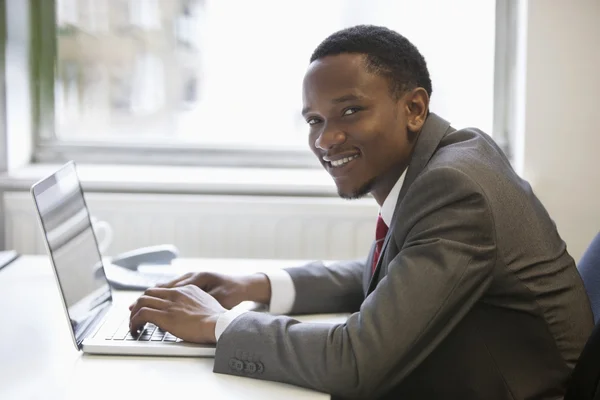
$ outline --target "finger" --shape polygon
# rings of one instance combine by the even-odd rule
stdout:
[[[165,324],[167,320],[168,312],[161,310],[154,309],[145,307],[142,307],[131,317],[129,327],[131,333],[136,333],[147,323],[151,323],[157,326],[166,331],[168,331],[169,326],[168,328]]]
[[[146,289],[144,293],[144,296],[160,298],[161,299],[170,299],[171,296],[175,290],[171,288],[166,288],[152,287],[147,289]]]
[[[148,296],[143,294],[130,308],[131,313],[130,316],[134,316],[140,308],[144,307],[161,310],[165,310],[169,306],[170,302],[167,300],[161,298]]]
[[[181,280],[176,283],[172,286],[168,287],[171,288],[177,288],[189,285],[193,285],[195,286],[194,278],[193,276],[186,279]]]
[[[170,288],[164,288],[152,287],[154,288],[149,288],[145,290],[144,294],[142,296],[150,297],[154,297],[163,299],[167,299],[169,298],[169,294],[171,290]],[[130,312],[134,307],[137,302],[136,300],[136,303],[131,304],[129,307]]]
[[[156,287],[163,288],[170,288],[175,286],[179,284],[180,282],[189,280],[193,275],[193,273],[187,273],[185,274],[165,283],[163,283],[156,285]]]

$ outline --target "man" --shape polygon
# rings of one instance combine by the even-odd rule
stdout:
[[[484,399],[561,399],[572,369],[592,329],[592,313],[580,276],[550,217],[525,181],[519,178],[495,143],[478,129],[454,129],[442,118],[429,112],[431,84],[426,64],[418,50],[403,36],[380,26],[357,26],[333,34],[316,48],[303,82],[303,114],[309,127],[309,146],[332,177],[342,198],[357,198],[371,193],[381,207],[374,245],[366,261],[343,262],[328,267],[319,262],[274,274],[232,278],[216,274],[189,274],[163,287],[150,289],[132,306],[131,327],[134,331],[149,321],[190,342],[217,343],[214,372],[286,382],[349,398]],[[225,311],[245,299],[270,304],[272,313],[352,312],[346,323],[337,325],[301,323],[289,317],[252,312]]]

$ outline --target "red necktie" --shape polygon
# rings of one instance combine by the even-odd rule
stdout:
[[[377,220],[376,229],[376,244],[375,251],[373,259],[372,268],[372,274],[374,273],[380,256],[384,241],[388,231],[388,227],[383,220],[380,213]]]

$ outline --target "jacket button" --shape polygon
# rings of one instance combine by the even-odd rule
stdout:
[[[239,372],[243,371],[244,367],[244,363],[243,362],[239,360],[235,360],[235,369]]]
[[[256,372],[257,368],[256,364],[253,362],[246,362],[244,371],[247,373],[252,374]]]
[[[230,369],[235,370],[236,368],[236,361],[238,361],[234,358],[230,358],[229,363],[228,362]]]

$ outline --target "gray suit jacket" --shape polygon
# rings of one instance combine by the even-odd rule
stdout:
[[[311,388],[345,398],[458,399],[562,399],[568,377],[592,329],[592,314],[587,296],[574,263],[549,216],[527,182],[519,178],[492,139],[477,129],[455,130],[443,119],[431,113],[418,139],[374,278],[370,272],[371,256],[365,261],[345,262],[328,267],[318,263],[288,270],[297,289],[293,313],[354,312],[344,325],[301,323],[289,317],[249,312],[235,319],[224,332],[217,345],[214,371],[288,383]]]

